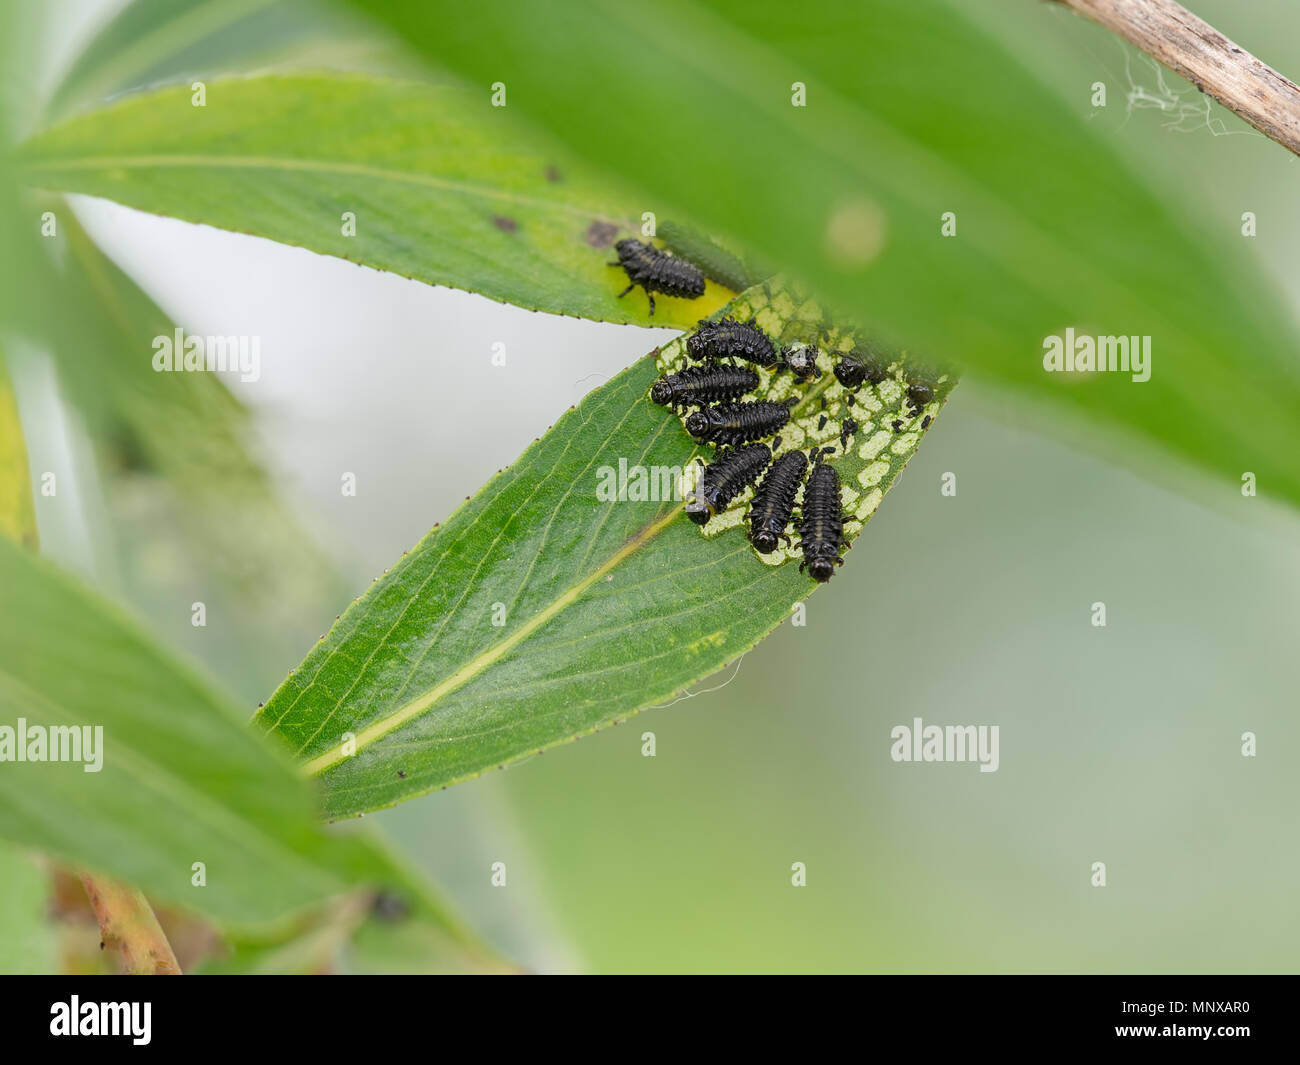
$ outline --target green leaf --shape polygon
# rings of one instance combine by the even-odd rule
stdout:
[[[416,938],[426,945],[423,961],[427,969],[501,969],[504,963],[463,929],[425,882],[375,841],[324,836],[316,827],[311,795],[285,763],[257,743],[230,704],[146,642],[124,619],[60,575],[17,549],[37,544],[26,456],[17,409],[0,361],[0,637],[0,728],[14,730],[0,773],[0,834],[74,864],[117,873],[163,897],[228,925],[285,918],[301,902],[331,896],[326,908],[345,905],[334,897],[346,889],[346,912],[368,905],[375,888],[388,892],[400,912],[364,918],[363,928],[378,922],[387,933]],[[37,971],[52,968],[50,935],[31,914],[42,911],[46,874],[10,843],[0,843],[0,923],[10,962],[1,971]],[[87,723],[104,729],[103,768],[89,775],[77,764],[14,761],[19,723],[65,726]],[[357,927],[355,914],[344,927],[320,928],[316,957]],[[201,889],[191,882],[193,861],[213,862],[211,881]]]
[[[32,855],[11,844],[0,842],[0,972],[12,974],[50,973],[57,970],[57,940],[46,913],[50,874]],[[25,446],[13,393],[3,360],[0,356],[0,539],[6,538],[31,549],[37,545],[37,534]]]
[[[57,933],[49,920],[50,873],[34,856],[10,844],[0,842],[0,974],[50,974],[58,971],[58,952]]]
[[[254,496],[264,503],[270,491],[267,476],[250,452],[251,419],[217,374],[201,373],[166,374],[153,371],[154,337],[171,337],[178,325],[95,245],[65,202],[41,204],[57,214],[59,229],[59,287],[66,300],[77,308],[79,332],[53,341],[52,352],[61,374],[63,391],[85,418],[109,471],[157,473],[193,501],[207,492],[219,493],[224,502]]]
[[[56,203],[60,237],[47,242],[59,267],[59,291],[76,312],[66,329],[47,341],[60,375],[61,393],[84,419],[106,491],[107,535],[102,536],[124,575],[123,585],[147,617],[151,608],[170,620],[177,608],[176,587],[203,586],[209,613],[221,613],[233,622],[204,642],[208,668],[237,668],[256,694],[282,670],[284,647],[296,646],[296,627],[324,614],[339,584],[329,562],[279,496],[252,443],[258,438],[248,412],[217,373],[156,373],[151,364],[156,336],[171,337],[179,326],[93,243],[66,203]]]
[[[364,893],[353,893],[336,899],[299,915],[273,939],[236,941],[229,955],[209,961],[202,968],[203,974],[280,975],[312,975],[331,972],[343,948],[365,923],[372,905],[371,899]]]
[[[0,841],[0,972],[12,974],[50,973],[57,970],[57,939],[48,919],[49,873],[34,856],[11,844]],[[7,539],[31,549],[37,545],[37,535],[25,447],[16,405],[3,358],[0,356],[0,539]]]
[[[738,241],[807,280],[829,304],[845,307],[883,334],[969,367],[1039,405],[1053,426],[1126,463],[1147,466],[1154,450],[1237,484],[1243,469],[1257,472],[1262,494],[1300,503],[1300,373],[1296,324],[1239,234],[1240,203],[1208,202],[1203,215],[1183,209],[1163,170],[1149,178],[1090,117],[1085,87],[1002,44],[996,26],[1034,21],[1040,35],[1092,34],[1092,28],[1056,18],[1053,4],[967,5],[939,0],[841,0],[807,7],[774,0],[680,0],[653,6],[591,0],[523,5],[489,0],[466,7],[443,0],[352,0],[444,68],[484,91],[495,80],[507,84],[511,109],[592,166],[634,181],[657,211]],[[1075,375],[1043,372],[1043,340],[1070,326],[1088,335],[1151,336],[1153,377],[1142,385],[1121,374]],[[942,214],[956,213],[956,236],[941,236]],[[791,106],[796,81],[806,88],[806,107]]]
[[[489,92],[362,76],[292,75],[214,81],[207,86],[207,107],[194,108],[188,86],[139,95],[39,134],[22,152],[23,177],[36,186],[101,196],[144,210],[275,239],[431,283],[465,289],[529,308],[616,322],[688,325],[720,306],[731,293],[714,283],[700,300],[657,299],[658,312],[652,320],[643,294],[617,299],[627,280],[620,268],[608,266],[615,237],[640,231],[642,207],[592,177],[562,152],[544,147],[490,101]],[[355,216],[355,236],[345,235],[347,212]]]
[[[326,809],[332,817],[372,810],[453,783],[584,734],[660,702],[739,655],[776,627],[813,587],[788,550],[765,560],[751,549],[739,524],[747,495],[702,531],[683,515],[678,476],[699,452],[674,414],[653,404],[646,393],[657,374],[684,361],[682,340],[644,358],[593,393],[399,562],[347,611],[257,715],[261,728],[281,736],[324,787]],[[852,409],[834,374],[806,387],[783,438],[789,448],[838,443],[842,420],[851,413],[861,425],[848,453],[838,456],[847,512],[866,520],[920,441],[922,420],[935,414],[952,385],[946,380],[925,412],[904,413],[903,386],[894,378],[860,392]],[[784,289],[751,288],[730,309],[788,343],[799,339],[820,343],[827,372],[833,351],[853,347],[854,336],[830,324],[814,302],[800,302]],[[615,502],[600,498],[621,466],[656,477],[655,501],[639,501],[636,488]],[[765,372],[759,395],[787,396],[790,374]]]
[[[231,925],[265,922],[364,884],[395,891],[429,915],[439,911],[424,889],[365,837],[325,833],[316,825],[312,793],[298,774],[243,724],[237,711],[209,686],[155,648],[127,619],[49,566],[0,537],[0,726],[10,729],[58,726],[102,728],[101,769],[87,773],[98,757],[79,761],[13,761],[13,750],[0,766],[0,836],[72,863],[107,872],[162,898]],[[206,864],[206,887],[191,884],[193,862]]]
[[[35,548],[38,539],[34,513],[27,456],[15,399],[2,354],[0,354],[0,537],[6,537],[30,548]]]
[[[47,116],[58,116],[97,105],[126,92],[179,80],[189,85],[196,79],[268,68],[320,69],[337,67],[394,70],[413,66],[396,47],[346,10],[306,0],[133,0],[102,27],[66,72],[45,109]]]

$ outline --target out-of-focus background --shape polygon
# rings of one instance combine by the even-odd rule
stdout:
[[[374,816],[496,945],[534,970],[1294,971],[1300,948],[1295,906],[1300,860],[1293,845],[1300,788],[1290,755],[1298,740],[1295,641],[1300,619],[1300,523],[1261,499],[1193,480],[1181,494],[1050,435],[1050,422],[974,381],[964,382],[834,581],[808,601],[806,627],[787,625],[688,699],[523,764]],[[34,478],[52,470],[76,490],[36,500],[44,550],[133,603],[158,633],[245,698],[251,714],[352,597],[587,391],[672,334],[538,315],[268,242],[76,199],[87,231],[187,332],[260,336],[262,379],[228,386],[254,413],[262,456],[335,572],[311,569],[258,607],[237,581],[194,570],[165,545],[179,533],[163,511],[96,480],[84,431],[65,416],[38,354],[19,360],[15,374]],[[1297,300],[1300,289],[1289,250],[1300,246],[1296,159],[1195,95],[1162,95],[1157,70],[1103,32],[1045,4],[993,5],[989,26],[1040,57],[1059,90],[1089,113],[1089,85],[1105,81],[1111,102],[1091,118],[1167,186],[1169,208],[1234,227],[1246,209],[1259,217],[1258,252]],[[890,761],[890,729],[912,721],[1001,726],[1000,769]],[[1195,11],[1292,76],[1300,71],[1300,35],[1286,3],[1195,2]],[[112,4],[69,2],[50,51],[55,68]],[[209,602],[207,628],[190,626],[190,603]],[[357,474],[356,498],[339,494],[341,473]],[[1258,756],[1242,757],[1242,733],[1257,734]],[[806,863],[807,887],[791,887],[793,862]],[[1093,862],[1106,863],[1107,886],[1091,887]],[[507,863],[507,886],[489,883],[495,861]],[[956,474],[956,496],[939,494],[943,473]],[[1107,626],[1093,627],[1093,603],[1106,603]],[[656,734],[656,757],[642,757],[644,732]],[[259,535],[232,515],[233,538]],[[506,366],[491,364],[496,342],[505,344]]]

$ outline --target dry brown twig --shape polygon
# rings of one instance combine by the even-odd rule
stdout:
[[[120,949],[127,972],[134,974],[179,975],[181,971],[171,947],[146,899],[140,891],[104,876],[81,873],[81,879],[100,927],[103,945]]]
[[[1116,33],[1218,101],[1272,140],[1300,156],[1300,87],[1243,49],[1173,0],[1054,0]]]

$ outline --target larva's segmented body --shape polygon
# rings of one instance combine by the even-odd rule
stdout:
[[[840,495],[840,479],[834,467],[824,463],[817,463],[811,472],[804,490],[799,527],[800,543],[804,558],[800,566],[801,573],[805,568],[818,583],[828,581],[833,574],[836,565],[842,564],[841,551],[844,546],[843,526],[844,521]]]
[[[720,451],[704,471],[697,487],[695,498],[685,506],[685,512],[695,524],[704,525],[714,516],[720,513],[747,487],[755,482],[767,467],[771,459],[771,452],[765,444],[751,444],[733,449]]]
[[[686,298],[699,298],[705,292],[705,279],[699,268],[687,261],[673,256],[650,244],[631,238],[624,238],[614,245],[619,260],[607,265],[623,267],[631,283],[618,297],[623,297],[639,284],[648,295],[650,315],[654,314],[655,306],[654,293]]]
[[[666,406],[704,405],[736,400],[758,387],[759,375],[751,368],[717,363],[709,363],[698,367],[693,366],[661,378],[653,384],[650,395],[655,403]]]
[[[748,403],[734,403],[702,408],[688,415],[685,421],[685,429],[700,443],[710,442],[725,445],[736,445],[762,439],[774,435],[788,423],[791,410],[786,403],[760,401]]]
[[[842,385],[851,391],[856,391],[865,382],[876,385],[882,382],[889,375],[884,361],[875,352],[856,350],[852,353],[844,355],[836,364],[834,368],[835,375]]]
[[[790,541],[786,530],[791,518],[796,496],[808,466],[808,459],[802,451],[791,451],[778,458],[768,470],[757,490],[749,514],[751,543],[759,553],[768,554],[776,550],[779,540]]]
[[[690,357],[699,360],[710,358],[738,358],[763,366],[771,366],[777,361],[778,353],[775,345],[769,336],[757,326],[755,318],[745,323],[728,317],[716,322],[702,322],[696,332],[687,341],[687,350]]]

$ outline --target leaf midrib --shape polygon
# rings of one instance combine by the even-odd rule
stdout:
[[[351,686],[335,703],[329,714],[322,720],[315,732],[299,745],[296,753],[301,754],[327,726],[344,701],[348,699],[363,679],[365,670],[387,642],[392,633],[428,585],[437,575],[446,556],[444,555],[436,563],[409,599],[398,618],[383,636],[378,640],[365,661],[358,670]],[[402,686],[396,694],[400,696],[410,684],[423,661],[436,644],[447,624],[460,608],[485,561],[518,514],[520,508],[516,508],[516,512],[509,520],[502,524],[487,551],[483,552],[471,578],[466,582],[460,598],[449,608],[445,611],[442,622],[426,645],[418,661],[408,674]],[[310,683],[304,687],[271,727],[273,731],[294,708],[315,682],[330,657],[326,656],[317,668]],[[541,477],[535,482],[532,490],[522,506],[527,504],[541,489],[546,479]],[[612,432],[606,435],[606,440],[624,424],[631,412],[630,405]],[[480,510],[471,517],[466,531],[471,530],[483,516],[484,511]],[[553,522],[555,510],[553,510],[543,535],[543,544]],[[571,437],[566,443],[561,453],[561,458],[568,452],[575,437]],[[520,583],[520,593],[525,586],[532,569],[531,563],[529,569]],[[603,524],[603,519],[601,525],[592,533],[592,540],[595,541]],[[347,618],[352,614],[351,607],[342,617]],[[421,551],[427,544],[423,542],[416,548]],[[572,491],[572,481],[564,499]],[[534,556],[534,561],[541,550],[540,546]],[[517,592],[512,604],[517,601],[519,592]],[[657,432],[654,439],[658,438]]]
[[[580,598],[587,589],[655,538],[677,518],[677,508],[672,508],[662,517],[647,526],[587,576],[561,594],[507,637],[481,652],[440,684],[367,726],[356,734],[352,746],[355,753],[417,717],[446,695],[467,683]],[[303,771],[310,775],[318,775],[352,755],[344,754],[343,744],[337,744],[325,753],[303,764]]]

